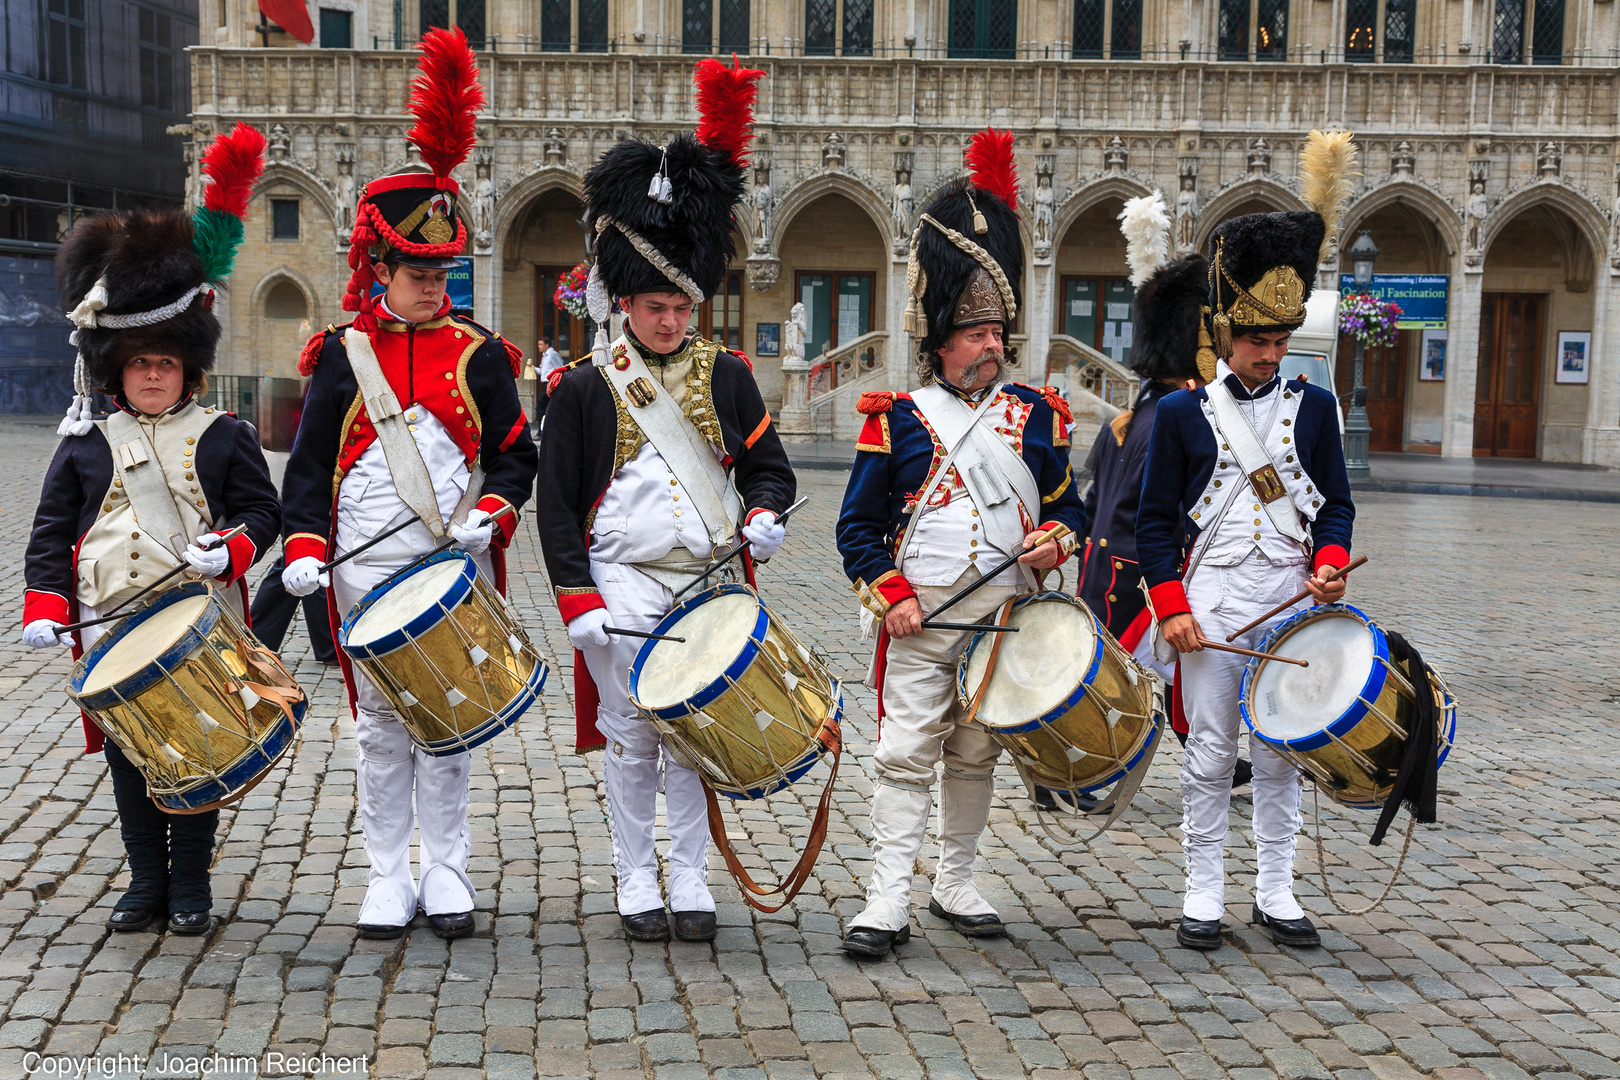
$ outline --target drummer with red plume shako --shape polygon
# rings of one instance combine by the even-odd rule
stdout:
[[[717,294],[734,247],[733,207],[741,199],[758,72],[705,59],[695,69],[700,127],[661,146],[628,139],[608,150],[584,178],[595,257],[586,293],[593,321],[603,327],[616,300],[625,315],[624,333],[613,342],[599,329],[593,355],[551,375],[536,517],[547,567],[575,653],[578,751],[606,744],[605,774],[620,918],[632,940],[663,940],[671,936],[655,851],[656,798],[664,791],[669,838],[669,902],[677,938],[708,941],[716,935],[715,903],[707,884],[708,819],[700,775],[671,756],[658,731],[637,713],[628,696],[628,674],[641,642],[609,633],[609,628],[648,631],[673,607],[675,594],[700,576],[713,556],[742,536],[756,561],[775,555],[785,534],[775,518],[792,503],[797,484],[746,357],[686,331],[695,307]]]
[[[878,692],[880,728],[872,809],[873,869],[865,909],[851,920],[842,947],[852,955],[876,957],[909,940],[912,871],[926,834],[936,767],[944,762],[939,799],[939,857],[929,910],[969,937],[1005,934],[1000,917],[973,885],[972,867],[989,812],[999,746],[982,727],[968,726],[956,692],[956,666],[970,635],[922,626],[926,615],[1010,555],[1020,562],[952,607],[948,617],[961,623],[984,620],[1010,599],[1037,587],[1036,574],[1064,562],[1085,530],[1085,517],[1068,465],[1070,412],[1059,392],[1007,382],[1007,339],[1017,315],[1024,254],[1018,219],[1012,133],[989,130],[975,134],[967,153],[972,179],[949,186],[925,211],[912,238],[906,328],[919,343],[917,392],[867,392],[857,404],[866,419],[836,532],[844,567],[868,612],[882,621],[870,680]],[[1056,526],[1061,536],[1033,543]]]
[[[498,334],[451,313],[445,284],[468,235],[459,213],[460,187],[451,174],[473,149],[477,110],[484,104],[475,61],[462,32],[434,29],[422,38],[420,68],[408,105],[418,121],[407,137],[431,171],[387,175],[368,184],[358,204],[349,254],[353,274],[343,308],[357,313],[352,324],[313,336],[303,352],[299,370],[311,379],[285,479],[285,586],[294,595],[307,595],[323,584],[322,564],[417,516],[420,520],[330,571],[333,629],[369,590],[446,538],[454,540],[503,593],[506,549],[535,476],[536,453],[515,383],[522,354]],[[468,876],[470,752],[434,756],[414,745],[388,700],[339,650],[356,720],[358,808],[371,874],[358,922],[362,937],[398,938],[420,906],[438,936],[451,939],[472,933],[475,890]],[[409,865],[412,833],[421,830],[419,880]]]
[[[1333,393],[1299,379],[1283,381],[1278,374],[1292,332],[1302,326],[1319,265],[1331,252],[1355,154],[1349,132],[1311,132],[1300,160],[1307,211],[1254,214],[1230,220],[1215,228],[1208,251],[1206,332],[1218,361],[1208,386],[1171,393],[1158,402],[1137,517],[1137,553],[1155,619],[1161,660],[1177,655],[1176,706],[1189,728],[1182,778],[1186,895],[1176,935],[1182,946],[1218,949],[1225,906],[1223,855],[1240,720],[1239,689],[1246,658],[1203,648],[1202,641],[1220,642],[1305,587],[1319,604],[1343,597],[1344,582],[1324,580],[1348,563],[1354,514]],[[1300,777],[1296,768],[1267,744],[1251,739],[1254,839],[1258,862],[1251,920],[1282,945],[1315,946],[1319,935],[1293,895],[1293,864],[1300,821]],[[1234,639],[1236,645],[1257,649],[1268,632],[1294,612],[1292,608]]]
[[[57,254],[58,283],[78,351],[74,400],[58,431],[63,437],[48,470],[26,555],[25,643],[37,648],[71,643],[76,658],[114,624],[87,626],[69,635],[57,627],[108,613],[183,564],[192,579],[212,579],[239,614],[246,609],[245,573],[275,542],[281,522],[280,505],[253,424],[197,402],[215,362],[221,328],[215,312],[215,291],[229,275],[251,192],[263,166],[264,136],[244,124],[217,138],[204,156],[205,204],[190,216],[178,210],[109,211],[91,216],[74,227]],[[219,811],[185,815],[164,814],[147,795],[147,782],[130,757],[86,716],[87,753],[105,750],[129,863],[130,885],[106,923],[113,930],[140,930],[165,917],[172,932],[202,935],[212,926],[209,868]],[[92,392],[108,395],[117,408],[105,416],[93,415]],[[219,537],[239,526],[246,530],[222,544]]]

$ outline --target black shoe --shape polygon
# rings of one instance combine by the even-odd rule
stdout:
[[[1036,786],[1033,804],[1037,809],[1052,812],[1071,812],[1071,808],[1087,814],[1098,806],[1097,800],[1090,795],[1074,792],[1064,792],[1061,799],[1052,789]]]
[[[908,942],[911,935],[909,924],[897,931],[892,931],[861,927],[853,928],[847,932],[841,946],[846,953],[852,956],[881,959],[893,949]]]
[[[1176,930],[1178,943],[1185,947],[1202,950],[1212,950],[1220,948],[1223,943],[1221,928],[1221,920],[1194,920],[1183,915]]]
[[[210,912],[186,912],[171,914],[168,919],[168,928],[171,933],[183,935],[202,935],[207,933],[213,928],[214,922]]]
[[[669,922],[665,909],[660,908],[636,914],[621,915],[621,921],[630,940],[655,942],[669,940],[670,936]]]
[[[459,912],[446,914],[428,915],[428,920],[434,934],[446,941],[469,936],[474,932],[474,918],[472,912]]]
[[[1270,935],[1274,943],[1298,947],[1315,947],[1320,945],[1320,938],[1318,932],[1307,917],[1289,920],[1277,919],[1266,914],[1256,904],[1253,908],[1251,922],[1267,931]]]
[[[1250,784],[1253,776],[1253,768],[1251,762],[1246,759],[1237,759],[1232,784],[1233,790]]]
[[[360,938],[374,940],[392,940],[400,938],[405,934],[407,927],[403,925],[357,924]]]
[[[156,911],[141,909],[127,909],[125,910],[116,910],[106,919],[105,926],[110,929],[122,932],[133,932],[147,929],[158,917]]]
[[[980,915],[957,915],[947,912],[937,900],[930,899],[929,908],[930,913],[949,922],[955,930],[969,937],[991,937],[1004,936],[1007,928],[996,913]]]
[[[716,914],[711,911],[675,911],[674,916],[674,935],[678,940],[697,942],[713,941],[717,933],[717,923]]]

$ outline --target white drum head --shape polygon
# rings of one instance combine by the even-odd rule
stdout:
[[[460,559],[447,559],[409,576],[396,584],[367,608],[347,634],[346,644],[356,647],[365,646],[401,628],[438,602],[449,589],[452,582],[464,572],[465,563]]]
[[[718,679],[741,655],[758,620],[758,600],[746,591],[721,594],[691,609],[664,632],[684,638],[686,642],[654,641],[639,672],[636,691],[639,704],[648,709],[666,708],[686,701]]]
[[[1013,727],[1032,721],[1060,705],[1087,677],[1098,642],[1089,616],[1066,601],[1037,599],[1014,611],[1008,623],[1020,628],[1018,634],[984,635],[967,660],[964,685],[970,699],[982,682],[996,635],[1004,638],[997,659],[996,672],[981,701],[976,719],[993,728]]]
[[[85,695],[104,690],[135,674],[172,645],[191,627],[209,603],[209,597],[204,593],[180,600],[157,611],[111,646],[87,676],[80,694]]]
[[[1364,689],[1374,666],[1374,639],[1370,628],[1353,614],[1332,612],[1305,621],[1272,647],[1277,654],[1308,661],[1309,667],[1265,661],[1251,685],[1250,715],[1255,727],[1274,740],[1291,741],[1323,731],[1347,713]]]

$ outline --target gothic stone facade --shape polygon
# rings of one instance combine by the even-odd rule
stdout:
[[[755,2],[754,27],[779,44],[748,59],[764,70],[749,201],[739,212],[737,281],[701,315],[703,326],[753,355],[762,389],[794,437],[846,437],[854,389],[908,384],[913,347],[902,331],[907,235],[935,189],[962,173],[961,151],[972,131],[988,123],[1016,132],[1029,262],[1016,340],[1020,376],[1067,385],[1099,350],[1122,355],[1110,303],[1127,273],[1116,218],[1124,199],[1160,189],[1173,209],[1178,250],[1199,250],[1217,222],[1241,212],[1298,207],[1297,150],[1312,127],[1353,129],[1363,161],[1343,235],[1370,230],[1381,249],[1378,272],[1444,275],[1449,355],[1442,380],[1420,378],[1420,332],[1367,357],[1375,447],[1465,456],[1495,453],[1620,465],[1620,69],[1591,53],[1615,48],[1615,4],[1570,5],[1564,64],[1487,64],[1459,46],[1489,39],[1486,0],[1418,6],[1418,63],[1337,63],[1345,42],[1327,15],[1342,5],[1294,1],[1296,55],[1278,63],[1213,59],[1216,0],[1144,4],[1143,55],[1162,45],[1166,59],[1069,60],[1064,15],[1048,28],[1035,4],[1019,15],[1020,43],[1054,42],[1011,60],[925,58],[947,47],[939,1],[919,7],[917,44],[902,43],[903,6],[878,4],[875,57],[780,55],[802,7],[767,11]],[[263,127],[273,148],[225,314],[224,373],[290,375],[304,334],[342,318],[346,238],[356,188],[372,177],[411,165],[402,103],[415,58],[407,51],[369,48],[391,7],[356,8],[355,50],[246,47],[244,5],[230,0],[220,9],[237,21],[203,28],[222,44],[193,50],[192,148],[238,119]],[[623,51],[551,53],[494,42],[480,57],[489,101],[478,149],[464,170],[477,317],[529,347],[543,328],[577,351],[585,335],[550,306],[555,275],[584,257],[579,178],[602,151],[626,135],[661,141],[693,125],[690,57],[611,21]],[[1566,332],[1589,332],[1586,381],[1555,352]],[[490,27],[520,37],[523,9],[490,0]],[[807,365],[795,357],[794,304],[807,303]],[[276,230],[271,200],[297,203],[295,235]],[[836,388],[818,353],[840,362]],[[636,5],[613,5],[609,17],[631,19]],[[1346,373],[1354,352],[1341,346],[1337,366]]]

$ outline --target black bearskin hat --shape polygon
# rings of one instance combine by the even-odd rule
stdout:
[[[708,148],[691,133],[682,133],[665,148],[630,138],[610,147],[584,177],[588,225],[595,237],[596,272],[611,298],[623,298],[643,292],[689,292],[641,253],[623,229],[635,233],[706,298],[715,295],[734,252],[734,205],[744,196],[744,170],[729,150]],[[660,183],[667,176],[669,202],[649,194],[649,188]]]
[[[1212,233],[1208,255],[1217,268],[1208,292],[1211,311],[1226,311],[1234,332],[1249,330],[1293,330],[1304,323],[1304,305],[1314,288],[1319,256],[1327,227],[1321,215],[1313,211],[1288,211],[1247,215],[1222,222]],[[1280,290],[1272,284],[1283,282],[1278,273],[1290,269],[1300,291],[1293,296],[1294,282],[1286,282]],[[1243,302],[1239,288],[1254,297],[1263,307]]]
[[[1016,311],[1008,313],[1002,304],[1004,331],[1009,331],[1018,306],[1022,305],[1021,286],[1024,253],[1018,218],[1013,208],[994,194],[965,180],[950,184],[926,209],[924,214],[982,247],[999,266],[1011,290]],[[920,335],[919,350],[930,355],[946,343],[959,325],[969,325],[956,319],[958,307],[976,276],[985,271],[979,262],[938,229],[925,222],[917,229],[916,258],[927,280],[921,306],[926,318],[926,334]],[[982,234],[976,232],[976,214],[989,228]],[[972,319],[977,322],[994,319]]]
[[[1161,265],[1136,291],[1133,306],[1133,341],[1129,368],[1147,379],[1189,379],[1200,376],[1197,358],[1203,309],[1207,301],[1209,264],[1202,255],[1194,255]]]
[[[194,219],[177,209],[106,211],[81,221],[68,236],[56,255],[58,287],[64,310],[71,311],[83,302],[100,279],[107,295],[101,313],[111,316],[144,313],[168,306],[206,280],[204,264],[194,245]],[[153,325],[122,329],[80,327],[75,336],[90,386],[114,394],[120,393],[122,368],[129,357],[149,349],[175,353],[183,360],[188,387],[193,387],[213,368],[221,328],[213,310],[213,294],[205,289],[197,293],[183,310]]]

